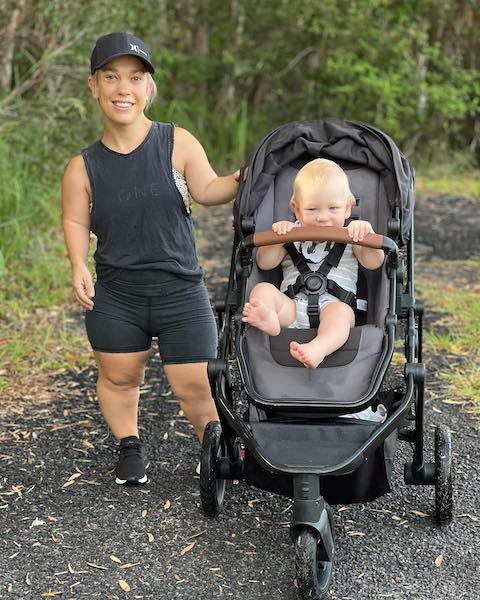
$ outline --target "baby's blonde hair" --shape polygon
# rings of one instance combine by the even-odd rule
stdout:
[[[332,160],[320,158],[306,163],[298,172],[293,185],[293,194],[290,203],[291,208],[294,202],[298,202],[297,198],[300,190],[305,189],[305,187],[319,187],[328,179],[332,177],[338,177],[342,182],[344,186],[344,197],[350,209],[355,203],[355,199],[350,189],[349,182],[346,174],[340,166]]]

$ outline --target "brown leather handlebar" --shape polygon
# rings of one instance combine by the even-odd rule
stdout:
[[[343,227],[305,226],[307,227],[295,227],[286,234],[280,235],[272,231],[265,231],[257,232],[252,236],[253,246],[258,247],[304,241],[335,242],[358,245],[376,249],[386,249],[385,246],[389,246],[386,241],[383,235],[372,233],[367,234],[361,242],[354,242],[352,238],[348,235],[347,228]],[[392,241],[387,238],[390,243]]]

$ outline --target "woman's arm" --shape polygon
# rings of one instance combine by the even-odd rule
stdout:
[[[185,129],[176,127],[174,137],[174,149],[172,157],[172,161],[176,169],[184,173],[188,188],[194,200],[198,203],[204,205],[216,205],[229,202],[234,198],[238,187],[238,172],[224,177],[218,177],[209,162],[206,153],[199,141]]]
[[[91,299],[94,295],[94,290],[92,278],[86,264],[88,252],[90,235],[90,192],[88,178],[83,159],[80,155],[73,158],[66,167],[62,181],[61,195],[62,199],[62,221],[66,245],[72,268],[72,283],[77,300],[86,309],[93,310],[93,303]]]

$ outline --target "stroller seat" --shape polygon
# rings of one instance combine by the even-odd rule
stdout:
[[[310,341],[316,334],[315,329],[283,329],[279,336],[271,337],[250,326],[243,339],[243,353],[249,365],[251,388],[264,399],[275,401],[287,400],[290,405],[295,398],[300,403],[311,400],[316,400],[330,405],[356,403],[368,394],[383,350],[385,337],[383,329],[375,325],[370,324],[353,328],[345,345],[323,361],[317,369],[307,369],[292,357],[289,352],[289,343],[293,340],[303,343]],[[348,365],[349,374],[346,378],[345,365]]]
[[[289,350],[290,341],[307,342],[316,336],[315,329],[283,329],[279,336],[271,337],[252,327],[247,327],[241,341],[240,354],[246,386],[253,401],[259,401],[264,407],[267,402],[308,407],[309,402],[315,401],[333,410],[335,406],[346,408],[358,406],[371,394],[376,381],[379,368],[386,351],[386,338],[384,321],[388,303],[388,280],[385,267],[370,272],[359,265],[359,273],[357,297],[362,298],[366,310],[357,314],[357,326],[353,328],[344,346],[323,360],[317,369],[307,369],[291,356]],[[386,193],[378,173],[365,166],[353,165],[345,160],[337,160],[341,167],[346,171],[352,191],[357,200],[357,205],[352,208],[352,217],[365,219],[370,222],[377,233],[386,233],[389,210],[384,207],[389,204],[383,201]],[[269,230],[275,221],[293,219],[289,204],[297,171],[312,157],[306,156],[286,165],[276,174],[255,214],[255,231]],[[263,271],[254,263],[247,285],[247,295],[258,282],[265,281],[279,287],[282,277],[281,267],[268,271]]]

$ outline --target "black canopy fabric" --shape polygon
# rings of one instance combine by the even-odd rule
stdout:
[[[369,125],[336,119],[323,119],[310,121],[292,122],[278,128],[267,135],[257,147],[253,155],[247,177],[237,198],[236,210],[243,216],[253,215],[269,188],[277,173],[285,166],[302,157],[323,157],[338,161],[342,160],[370,168],[381,175],[386,189],[389,205],[400,209],[401,227],[400,235],[401,243],[405,243],[409,237],[414,203],[413,186],[414,176],[409,164],[390,137]]]

